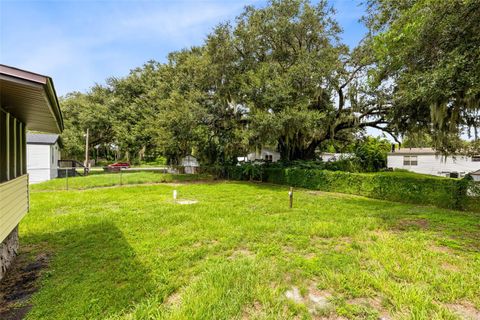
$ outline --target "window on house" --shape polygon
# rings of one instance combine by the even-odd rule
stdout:
[[[472,162],[480,162],[480,155],[475,155],[473,156],[472,157]]]
[[[272,162],[273,158],[273,156],[271,155],[265,155],[265,161],[267,161]]]
[[[416,156],[404,156],[404,161],[403,161],[405,166],[414,166],[418,165],[418,157]]]

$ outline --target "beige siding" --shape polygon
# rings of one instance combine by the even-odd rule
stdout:
[[[24,175],[1,184],[0,185],[0,242],[2,242],[21,220],[28,211],[29,207],[28,175]]]

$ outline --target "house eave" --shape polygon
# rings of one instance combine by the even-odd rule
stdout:
[[[52,79],[49,77],[12,67],[0,64],[0,107],[24,123],[25,123],[28,129],[42,132],[61,133],[64,129],[62,116],[59,103]]]

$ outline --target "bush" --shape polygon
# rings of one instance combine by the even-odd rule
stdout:
[[[451,179],[417,174],[406,172],[355,173],[336,171],[282,168],[262,168],[262,181],[273,183],[318,190],[360,195],[378,199],[426,205],[433,205],[445,208],[474,210],[475,206],[471,204],[473,198],[466,195],[472,183],[466,179]],[[234,174],[229,170],[231,179],[242,180],[249,180],[244,176],[239,177],[240,169]]]
[[[468,188],[467,193],[469,197],[466,203],[466,209],[472,211],[480,212],[480,182],[475,182],[471,176],[467,175],[464,179],[464,180],[468,181]]]
[[[389,142],[387,140],[380,138],[369,137],[365,137],[365,139],[359,143],[354,152],[355,156],[355,160],[363,172],[376,172],[387,167],[387,154],[391,147]]]

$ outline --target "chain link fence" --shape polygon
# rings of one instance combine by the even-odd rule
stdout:
[[[43,191],[54,190],[73,190],[86,189],[94,187],[120,186],[130,184],[161,183],[165,182],[227,179],[228,175],[225,169],[220,167],[193,167],[171,166],[164,166],[160,167],[144,167],[122,168],[110,168],[92,167],[86,174],[83,168],[73,167],[60,167],[55,169],[45,168],[29,168],[28,171],[30,178],[31,184],[34,185],[33,190]]]

